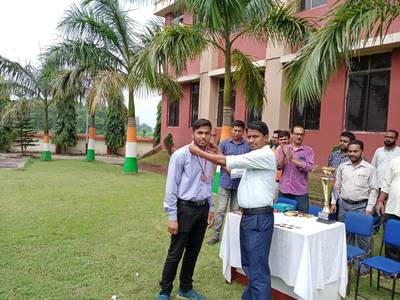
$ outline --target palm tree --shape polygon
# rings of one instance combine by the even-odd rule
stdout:
[[[54,63],[42,59],[40,67],[37,68],[29,64],[24,66],[16,62],[7,59],[7,58],[0,56],[0,75],[3,79],[0,89],[5,89],[18,98],[24,98],[30,100],[34,100],[42,105],[44,111],[43,138],[43,150],[41,156],[42,160],[47,161],[51,161],[51,157],[49,141],[48,108],[52,101],[52,83],[58,71],[57,67]]]
[[[156,65],[163,64],[167,61],[172,68],[172,72],[178,75],[184,70],[188,60],[197,57],[208,48],[214,47],[223,52],[225,59],[224,66],[225,70],[224,83],[223,112],[223,126],[221,136],[221,140],[230,136],[230,132],[233,112],[232,107],[232,81],[246,94],[248,109],[262,109],[264,102],[264,80],[258,67],[243,53],[238,49],[234,49],[234,44],[240,37],[251,37],[263,41],[268,40],[298,46],[308,39],[308,35],[313,30],[306,20],[293,15],[294,5],[283,5],[279,1],[269,0],[187,0],[178,2],[178,6],[184,6],[195,18],[197,24],[190,26],[182,26],[173,24],[166,27],[153,36],[153,40],[148,45],[146,54],[148,61]]]
[[[163,74],[158,74],[157,70],[148,75],[149,70],[145,63],[141,64],[145,73],[136,71],[134,67],[138,59],[138,55],[144,48],[142,41],[148,39],[145,34],[139,34],[143,29],[130,18],[127,9],[117,0],[83,0],[79,6],[73,4],[60,23],[59,28],[65,37],[65,41],[53,47],[48,54],[51,59],[64,66],[68,66],[80,70],[79,74],[85,74],[90,78],[87,96],[92,113],[98,103],[103,103],[117,95],[124,89],[128,89],[128,120],[126,150],[126,156],[123,170],[127,173],[134,173],[138,172],[136,146],[136,128],[134,94],[143,85],[148,88],[164,89],[181,96],[181,87]],[[94,125],[92,122],[90,132],[90,139],[94,138]],[[152,30],[158,28],[154,24],[145,31],[148,35]],[[163,79],[157,87],[155,79]]]
[[[314,33],[306,44],[298,53],[297,57],[285,67],[288,77],[286,91],[286,99],[290,102],[296,102],[299,104],[318,102],[328,83],[334,73],[342,64],[350,65],[350,57],[357,54],[357,48],[365,46],[368,41],[369,36],[374,42],[384,37],[389,27],[400,14],[400,1],[396,0],[391,1],[383,0],[349,0],[337,4],[324,18],[329,20]]]

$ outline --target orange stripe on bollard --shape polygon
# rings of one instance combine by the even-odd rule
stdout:
[[[49,136],[48,135],[44,135],[43,138],[43,143],[49,143]]]
[[[136,127],[128,127],[127,132],[127,142],[136,142],[137,140],[136,131]]]
[[[89,127],[89,139],[95,139],[96,133],[96,128],[94,127]]]
[[[220,141],[220,142],[226,139],[231,137],[231,132],[232,128],[231,126],[223,125],[221,132]]]

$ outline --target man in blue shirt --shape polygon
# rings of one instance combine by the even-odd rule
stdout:
[[[237,198],[237,191],[240,181],[240,171],[236,170],[230,171],[223,167],[221,171],[218,194],[218,209],[216,213],[215,228],[212,238],[208,242],[209,245],[213,245],[219,242],[223,220],[226,214],[229,202],[230,202],[230,211],[238,211],[239,209]],[[221,142],[220,149],[223,155],[238,155],[246,153],[250,151],[250,147],[246,141],[242,137],[244,132],[245,126],[244,122],[240,120],[235,120],[232,124],[231,138],[229,138]]]
[[[179,149],[171,156],[168,171],[164,203],[164,207],[168,215],[168,231],[171,235],[171,240],[160,283],[161,290],[157,300],[169,300],[178,266],[183,256],[180,277],[180,284],[178,294],[178,298],[205,300],[204,296],[192,289],[192,279],[197,258],[201,248],[207,226],[210,228],[214,223],[214,208],[212,188],[213,182],[214,166],[204,158],[189,153],[189,144]],[[210,121],[205,119],[199,119],[193,123],[193,144],[207,152],[210,141],[212,127]]]

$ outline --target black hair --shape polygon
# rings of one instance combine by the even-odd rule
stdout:
[[[232,123],[232,127],[242,127],[240,128],[245,129],[245,123],[241,120],[234,120]]]
[[[398,131],[397,131],[393,129],[389,129],[389,130],[386,131],[389,132],[390,132],[395,134],[395,138],[397,139],[399,135]]]
[[[251,121],[253,122],[249,122],[248,127],[247,129],[251,129],[256,130],[262,133],[264,136],[269,134],[269,130],[267,124],[262,121]]]
[[[279,138],[284,137],[290,138],[288,137],[290,137],[290,133],[289,132],[285,130],[281,130],[279,134]]]
[[[349,144],[349,148],[350,146],[351,145],[359,145],[360,148],[363,152],[364,148],[364,143],[360,140],[354,139],[356,140],[352,140]]]
[[[278,134],[278,136],[281,134],[282,130],[277,129],[279,130],[275,130],[274,129],[273,134]]]
[[[292,127],[292,134],[295,128],[302,128],[305,133],[305,129],[303,125],[299,124]]]
[[[345,137],[349,138],[350,141],[352,141],[356,139],[355,135],[352,132],[348,131],[343,131],[340,136],[343,137]]]
[[[192,124],[192,128],[193,132],[203,126],[207,126],[210,127],[210,131],[212,129],[212,125],[210,121],[206,119],[199,119],[195,121]]]

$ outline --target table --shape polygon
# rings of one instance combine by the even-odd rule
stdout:
[[[269,262],[272,278],[272,287],[289,294],[296,298],[305,299],[338,299],[346,296],[347,276],[347,251],[345,227],[343,223],[326,224],[317,222],[316,218],[288,217],[281,213],[274,213],[275,219],[275,225],[271,245]],[[219,255],[223,262],[223,275],[227,281],[231,283],[231,268],[241,268],[240,243],[239,233],[241,216],[233,213],[227,213]],[[287,229],[276,225],[283,224],[292,224],[300,228]]]

